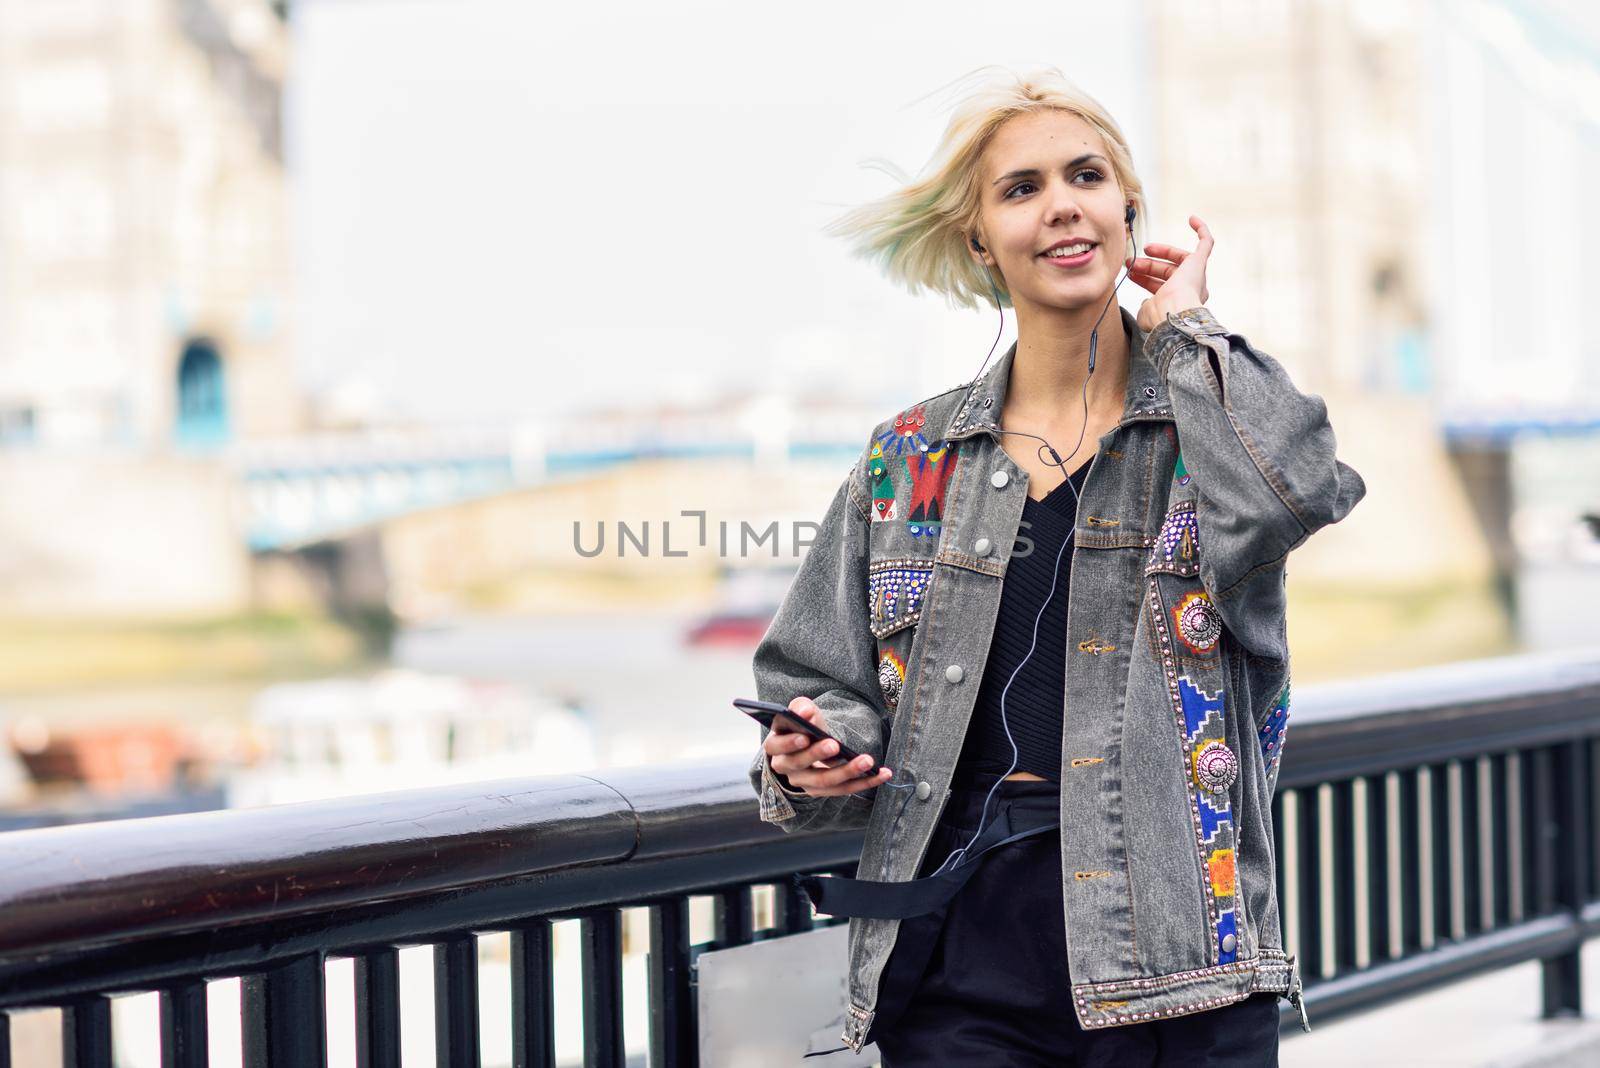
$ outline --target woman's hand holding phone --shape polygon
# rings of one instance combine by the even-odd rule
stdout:
[[[838,756],[838,743],[830,739],[815,743],[804,733],[787,729],[782,718],[777,717],[762,746],[773,771],[786,777],[790,784],[812,796],[834,796],[861,792],[871,789],[893,778],[890,769],[882,767],[877,775],[866,774],[873,764],[871,755],[862,755],[852,762],[835,766],[826,762]],[[821,711],[810,698],[802,696],[794,699],[787,706],[790,712],[824,730],[828,728]]]

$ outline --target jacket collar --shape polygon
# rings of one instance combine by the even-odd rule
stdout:
[[[1119,426],[1146,419],[1173,419],[1166,385],[1155,364],[1145,352],[1146,335],[1138,326],[1135,316],[1118,304],[1125,333],[1129,338],[1129,368],[1124,410]],[[944,435],[945,440],[960,440],[984,431],[998,440],[999,433],[998,420],[1004,405],[1017,346],[1014,342],[998,361],[972,384],[963,404],[957,409]]]

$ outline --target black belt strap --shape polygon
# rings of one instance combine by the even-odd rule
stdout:
[[[886,882],[825,875],[793,875],[790,882],[810,899],[817,911],[828,915],[903,919],[928,912],[948,902],[973,874],[982,856],[994,849],[1056,829],[1059,825],[1059,794],[1001,797],[997,815],[968,847],[958,864],[937,874],[907,881]]]

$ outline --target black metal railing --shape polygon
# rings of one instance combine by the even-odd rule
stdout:
[[[743,759],[666,767],[491,782],[326,801],[13,832],[0,839],[0,1040],[18,1008],[58,1007],[65,1065],[111,1065],[111,994],[158,991],[163,1064],[182,1066],[207,1064],[207,982],[239,977],[243,1056],[247,1065],[314,1065],[326,1058],[325,969],[331,959],[354,960],[356,1053],[362,1065],[400,1064],[399,948],[433,946],[435,1043],[439,1065],[478,1064],[477,937],[490,932],[510,935],[511,1045],[516,1065],[555,1065],[554,924],[575,919],[580,929],[584,1064],[624,1065],[621,910],[642,907],[648,918],[649,1063],[662,1066],[697,1063],[692,964],[700,952],[834,924],[788,892],[787,874],[801,869],[853,874],[860,832],[789,836],[758,821]],[[709,904],[709,937],[690,942],[691,905]],[[0,1041],[0,1068],[8,1068],[9,1041]]]
[[[786,835],[758,821],[742,759],[418,790],[329,801],[22,831],[0,836],[0,1068],[9,1068],[9,1014],[31,1006],[59,1008],[66,1065],[110,1065],[113,994],[157,991],[164,1065],[207,1064],[207,983],[237,976],[246,1065],[314,1065],[325,1062],[328,962],[353,960],[355,1041],[361,1065],[398,1065],[401,1026],[399,949],[433,947],[435,1047],[441,1066],[479,1063],[478,936],[509,935],[511,1044],[516,1065],[555,1065],[554,924],[576,919],[580,933],[584,1064],[624,1066],[624,910],[642,909],[648,926],[649,1064],[697,1063],[693,962],[700,952],[833,924],[787,891],[791,871],[853,872],[860,832]],[[1309,1013],[1323,1020],[1487,969],[1542,960],[1547,1015],[1577,1011],[1581,944],[1599,928],[1600,658],[1504,658],[1295,691],[1275,813],[1286,947],[1301,958]],[[691,938],[692,913],[709,904],[707,937]]]
[[[1280,900],[1287,948],[1302,962],[1307,1005],[1323,1019],[1387,1002],[1393,998],[1483,971],[1534,960],[1542,961],[1543,1011],[1547,1017],[1581,1014],[1580,955],[1583,942],[1600,930],[1600,789],[1600,656],[1503,657],[1297,691],[1274,810]]]

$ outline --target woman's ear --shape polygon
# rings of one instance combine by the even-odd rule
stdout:
[[[980,265],[984,267],[990,266],[985,248],[976,235],[969,235],[969,247],[973,252]]]

